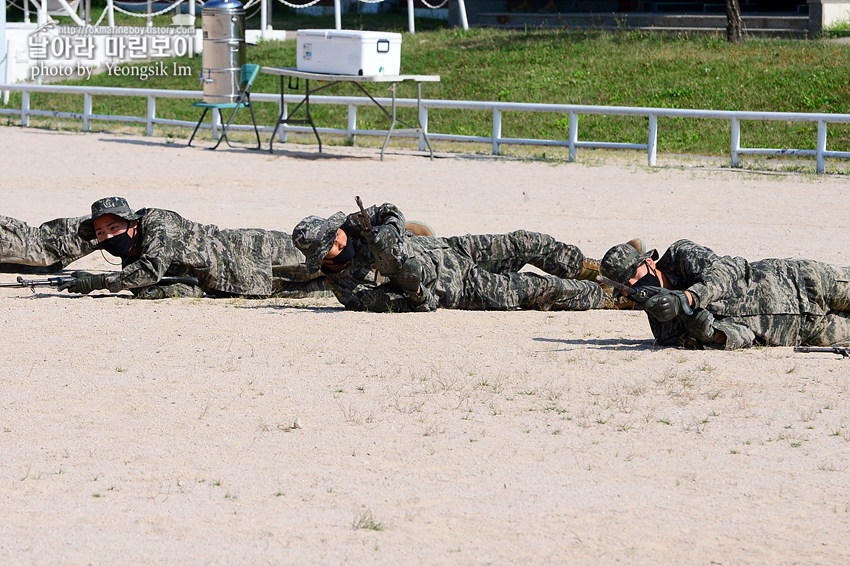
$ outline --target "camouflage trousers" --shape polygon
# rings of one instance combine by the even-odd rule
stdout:
[[[806,291],[809,301],[818,305],[826,314],[822,316],[805,316],[802,322],[800,336],[801,344],[815,346],[850,346],[850,267],[842,267],[815,261],[797,260],[798,267],[804,276]]]
[[[714,326],[727,334],[727,340],[735,344],[749,344],[757,335],[770,345],[789,346],[799,345],[820,346],[850,346],[850,267],[842,267],[810,260],[786,260],[801,276],[799,293],[809,304],[806,312],[799,314],[764,314],[728,317],[730,321],[742,326],[725,328],[722,321]]]
[[[559,242],[549,235],[520,230],[511,233],[495,235],[469,235],[446,238],[447,243],[458,253],[446,255],[446,263],[458,262],[456,266],[446,265],[441,272],[450,274],[451,282],[440,281],[447,288],[443,299],[444,307],[475,310],[511,310],[519,308],[545,310],[584,310],[602,307],[604,294],[599,284],[574,279],[582,270],[583,255],[577,247]],[[546,272],[542,274],[518,271],[527,264]]]
[[[90,243],[80,238],[77,233],[80,223],[86,217],[68,218],[60,218],[46,222],[36,228],[16,219],[0,215],[0,264],[14,264],[10,268],[15,271],[28,271],[51,272],[59,271],[72,262],[92,252]],[[20,265],[44,269],[19,269]]]

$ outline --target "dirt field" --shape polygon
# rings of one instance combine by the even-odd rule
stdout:
[[[129,294],[72,296],[52,290],[0,289],[3,336],[0,368],[0,564],[847,564],[850,557],[850,362],[834,355],[794,354],[789,347],[727,352],[656,349],[642,312],[463,312],[383,315],[345,312],[335,300],[130,300]],[[2,213],[33,223],[87,213],[92,200],[125,195],[133,207],[162,207],[218,226],[291,229],[302,216],[353,210],[355,194],[368,203],[394,202],[411,218],[428,222],[441,235],[526,229],[548,232],[598,258],[612,245],[640,235],[660,251],[684,236],[726,254],[749,257],[803,257],[850,265],[850,182],[847,178],[765,174],[685,167],[653,169],[617,157],[564,165],[496,159],[392,153],[380,163],[377,150],[331,147],[320,158],[310,146],[277,146],[276,153],[188,148],[156,138],[35,131],[0,127]],[[99,252],[76,263],[79,268],[112,270]]]

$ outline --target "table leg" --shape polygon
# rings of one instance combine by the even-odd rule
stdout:
[[[306,83],[305,90],[305,106],[306,118],[307,122],[311,127],[318,142],[319,149],[319,153],[323,152],[322,151],[322,143],[314,123],[310,110],[310,104],[309,100],[310,94],[310,80],[306,78],[305,83]]]
[[[270,141],[270,147],[269,152],[273,151],[273,145],[274,139],[280,126],[286,124],[306,124],[310,125],[318,142],[320,154],[322,151],[322,143],[310,111],[310,104],[309,100],[311,92],[309,79],[305,79],[305,95],[304,100],[297,105],[287,117],[284,117],[285,100],[284,96],[285,90],[284,76],[282,74],[280,80],[281,103],[281,110]],[[306,117],[305,119],[294,119],[290,117],[300,109],[304,104]],[[335,82],[316,89],[317,91],[336,83]]]
[[[397,118],[396,94],[397,83],[391,83],[392,95],[392,103],[391,112],[387,112],[374,98],[372,99],[379,108],[381,108],[390,120],[390,125],[381,150],[380,160],[383,160],[386,147],[393,133],[420,134],[423,136],[430,153],[430,159],[433,159],[433,149],[431,145],[426,131],[422,124],[419,116],[421,107],[421,82],[417,81],[417,98],[416,121],[416,127],[410,126],[412,125]],[[407,128],[396,130],[398,124],[401,124]]]

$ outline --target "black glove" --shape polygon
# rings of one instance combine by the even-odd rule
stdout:
[[[72,273],[73,280],[62,283],[58,287],[58,291],[66,290],[70,293],[75,293],[88,294],[94,290],[106,289],[106,274],[93,274],[83,271],[76,271]]]
[[[406,257],[402,239],[397,229],[391,225],[378,225],[369,230],[362,233],[370,248],[375,260],[375,268],[385,275],[393,275],[399,272]]]
[[[697,309],[691,317],[684,315],[680,317],[686,330],[701,343],[706,344],[710,343],[714,340],[715,330],[713,326],[714,318],[712,314],[707,310],[703,309]]]
[[[415,258],[408,258],[402,265],[400,270],[394,275],[390,279],[404,291],[409,292],[417,293],[423,280],[423,266],[419,260]]]
[[[652,286],[643,287],[651,296],[639,307],[660,322],[667,322],[683,314],[689,316],[693,314],[693,309],[690,307],[686,292],[677,290],[671,290],[659,287]]]
[[[364,231],[362,234],[372,249],[383,251],[390,251],[400,241],[400,235],[397,229],[392,225],[378,225],[373,227],[370,231]]]
[[[408,299],[414,307],[414,312],[428,312],[435,311],[439,306],[437,298],[426,286],[420,286],[418,294],[416,291],[404,291]]]

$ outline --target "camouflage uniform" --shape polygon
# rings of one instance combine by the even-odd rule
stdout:
[[[295,248],[289,235],[283,232],[258,229],[220,229],[216,226],[190,221],[171,211],[153,208],[138,210],[132,217],[137,220],[140,235],[139,252],[122,260],[122,271],[107,274],[105,280],[106,288],[114,293],[128,288],[141,298],[157,298],[181,296],[200,296],[205,292],[213,296],[272,297],[301,297],[327,294],[328,289],[319,273],[308,273],[304,265],[304,256]],[[196,277],[199,285],[190,285],[182,283],[156,284],[164,277]],[[79,233],[84,237],[93,234],[91,223],[84,223]],[[126,205],[126,201],[114,197],[96,202],[102,207],[109,205],[112,200]]]
[[[713,314],[713,327],[726,336],[725,349],[733,349],[755,345],[793,346],[798,345],[822,346],[847,345],[850,341],[850,269],[810,260],[770,259],[750,262],[740,257],[718,256],[710,249],[687,240],[679,240],[655,263],[658,269],[669,277],[674,288],[689,291],[695,300],[694,310],[702,308]],[[693,340],[679,318],[663,323],[649,317],[650,326],[658,343],[662,345],[692,344]],[[601,274],[624,283],[628,280],[624,273],[611,273],[610,262],[603,258]]]
[[[4,271],[49,273],[59,271],[72,262],[94,251],[94,242],[83,240],[77,234],[80,223],[88,217],[60,218],[43,223],[38,228],[32,227],[24,222],[5,216],[0,216],[0,270]]]
[[[422,267],[421,287],[425,295],[424,302],[418,304],[398,288],[391,273],[386,281],[375,269],[375,257],[357,220],[338,212],[330,218],[308,217],[297,226],[293,234],[294,244],[306,253],[308,266],[317,265],[329,250],[339,227],[348,235],[349,245],[354,245],[354,259],[343,271],[325,275],[337,299],[348,309],[381,312],[427,311],[441,308],[480,310],[509,310],[521,308],[548,310],[583,310],[602,307],[604,295],[600,286],[593,282],[573,280],[582,270],[583,255],[575,246],[564,244],[545,234],[521,231],[500,235],[469,235],[445,238],[413,235],[408,232],[403,238],[403,256],[417,260]],[[394,205],[387,203],[366,209],[373,225],[392,225],[402,233],[406,224],[404,216]],[[517,272],[526,264],[534,265],[548,274]]]

